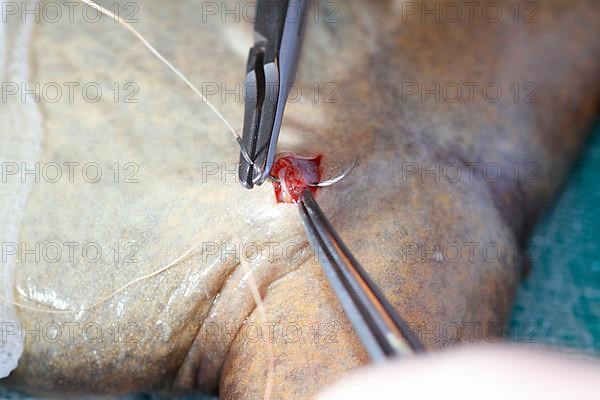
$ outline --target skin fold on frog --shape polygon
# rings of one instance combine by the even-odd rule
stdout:
[[[41,180],[33,185],[18,226],[19,242],[32,249],[56,242],[64,251],[57,261],[17,254],[13,292],[15,300],[41,308],[81,309],[129,282],[163,267],[192,248],[190,254],[170,269],[128,287],[96,308],[59,315],[16,308],[17,316],[28,331],[19,363],[5,384],[30,393],[48,395],[116,394],[155,390],[169,392],[218,392],[221,399],[260,399],[270,379],[273,399],[305,399],[369,361],[309,245],[295,203],[278,201],[271,181],[247,191],[236,179],[239,149],[216,115],[127,32],[108,18],[92,24],[75,12],[75,21],[37,22],[30,42],[31,82],[94,82],[104,89],[101,101],[84,101],[77,88],[74,101],[39,102],[43,132],[38,162],[74,165],[73,179]],[[598,109],[600,58],[600,11],[593,1],[550,0],[515,15],[512,1],[493,1],[503,14],[497,19],[481,12],[487,3],[460,18],[422,18],[421,7],[444,9],[446,2],[356,1],[312,4],[294,93],[287,106],[278,150],[302,157],[321,157],[318,174],[323,180],[345,170],[359,156],[359,164],[343,181],[315,192],[318,201],[336,229],[395,308],[431,351],[460,342],[498,340],[524,269],[523,244],[535,219],[556,193],[580,151]],[[136,27],[201,89],[239,133],[242,124],[244,63],[252,40],[252,20],[222,17],[195,1],[163,2],[150,0],[139,4]],[[267,320],[261,319],[251,292],[251,281],[259,288]],[[102,180],[90,181],[88,164],[102,171]],[[102,249],[99,262],[80,249]],[[72,256],[67,253],[65,243],[78,243]]]

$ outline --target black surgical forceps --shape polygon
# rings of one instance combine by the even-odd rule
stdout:
[[[245,86],[246,92],[244,121],[241,145],[247,154],[241,153],[240,158],[239,177],[242,185],[248,188],[262,184],[268,177],[274,161],[281,124],[289,90],[293,84],[301,46],[306,9],[308,0],[257,0],[255,30],[255,43],[249,53]]]
[[[312,195],[310,189],[306,189],[300,199],[299,204],[300,212],[310,243],[316,252],[331,285],[338,297],[346,314],[374,363],[380,363],[391,357],[406,356],[423,350],[423,346],[411,331],[405,322],[400,318],[381,292],[345,245],[323,213]]]

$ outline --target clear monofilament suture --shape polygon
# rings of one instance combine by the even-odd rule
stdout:
[[[156,57],[178,77],[197,95],[203,100],[225,125],[229,129],[239,146],[241,153],[248,163],[254,166],[256,170],[261,171],[250,158],[243,145],[240,136],[227,120],[195,85],[178,69],[169,61],[153,46],[147,40],[142,34],[120,17],[116,15],[111,11],[90,0],[79,0],[83,3],[97,10],[103,14],[113,19],[123,26],[130,32]],[[1,300],[23,309],[31,311],[55,314],[67,314],[84,312],[95,308],[105,303],[134,284],[149,279],[162,273],[177,265],[190,256],[200,243],[196,242],[180,256],[168,264],[150,273],[137,278],[127,283],[101,299],[89,305],[76,309],[57,309],[49,307],[37,307],[7,299],[0,295]],[[265,323],[267,318],[265,308],[251,270],[243,266],[248,275],[248,284],[256,304],[260,319]],[[267,382],[264,394],[264,399],[269,400],[271,395],[274,371],[274,359],[272,345],[269,343],[269,361],[267,372]],[[20,293],[20,297],[24,297],[30,301],[34,301]]]
[[[31,306],[27,304],[11,301],[15,306],[32,311],[49,313],[54,314],[67,314],[83,312],[91,310],[107,302],[115,296],[136,283],[149,279],[160,274],[177,265],[182,261],[188,258],[201,242],[196,242],[187,250],[181,255],[168,264],[150,273],[137,278],[123,285],[104,297],[91,304],[78,309],[66,309],[46,308]],[[33,302],[33,300],[19,293],[20,297],[24,297]],[[7,300],[2,297],[3,302]]]
[[[241,153],[248,163],[256,167],[242,144],[241,137],[223,115],[207,98],[185,75],[169,61],[136,29],[122,18],[111,11],[90,0],[78,0],[83,3],[97,10],[108,17],[112,18],[134,35],[147,49],[165,65],[192,90],[197,95],[203,100],[225,125],[229,129],[240,148]]]
[[[244,271],[247,277],[248,285],[255,302],[258,316],[264,326],[267,326],[268,321],[266,308],[258,289],[258,285],[255,280],[251,269],[247,265],[247,261],[242,258],[240,266]],[[267,382],[265,386],[264,400],[270,400],[271,396],[274,377],[274,351],[272,342],[269,340],[265,340],[268,358],[267,377]]]

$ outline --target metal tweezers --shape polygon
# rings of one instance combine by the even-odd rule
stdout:
[[[239,175],[242,185],[248,188],[262,184],[269,175],[275,158],[279,133],[289,90],[294,80],[302,39],[307,0],[258,0],[255,27],[255,44],[250,50],[247,63],[245,87],[246,91],[244,120],[241,144]],[[346,313],[373,362],[378,363],[390,357],[408,355],[424,348],[399,316],[338,236],[312,196],[310,189],[306,189],[299,201],[300,212],[311,244],[317,253],[324,270]]]
[[[302,40],[307,0],[258,0],[255,24],[255,43],[249,52],[245,85],[246,92],[243,131],[241,144],[247,153],[240,155],[239,177],[242,184],[248,188],[262,184],[268,177],[274,162],[279,134],[288,94],[294,82]]]
[[[300,199],[299,203],[300,213],[311,244],[315,250],[332,287],[337,295],[346,314],[374,363],[380,363],[391,357],[406,356],[423,350],[423,345],[412,332],[405,321],[400,317],[343,242],[321,210],[314,198],[310,189],[306,189]]]

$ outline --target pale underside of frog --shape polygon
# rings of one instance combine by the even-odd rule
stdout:
[[[38,394],[123,393],[144,390],[219,391],[222,398],[259,398],[269,386],[273,398],[308,398],[328,384],[369,361],[309,247],[294,203],[278,203],[271,182],[249,191],[237,183],[235,169],[240,150],[216,115],[121,27],[108,19],[92,24],[76,14],[75,22],[37,23],[31,42],[33,82],[95,82],[105,89],[102,101],[66,101],[39,103],[43,132],[39,162],[76,163],[73,179],[53,183],[43,178],[31,188],[19,227],[19,244],[78,243],[74,255],[50,262],[25,257],[15,268],[14,299],[33,306],[62,309],[88,306],[127,283],[169,264],[195,245],[195,250],[164,272],[130,286],[96,308],[79,313],[55,314],[16,309],[19,320],[31,331],[40,326],[40,340],[28,334],[19,364],[7,383]],[[358,1],[335,5],[333,12],[323,3],[310,17],[297,82],[300,94],[288,104],[279,148],[303,156],[322,156],[320,174],[333,176],[360,155],[360,164],[345,180],[317,192],[317,198],[340,233],[396,308],[432,350],[452,343],[490,338],[490,330],[503,327],[522,268],[521,246],[538,211],[555,193],[582,144],[596,106],[600,55],[598,13],[583,2],[549,1],[538,7],[535,24],[515,20],[508,2],[497,2],[505,15],[496,23],[486,19],[424,22],[401,2],[382,2],[368,6]],[[243,105],[241,88],[247,50],[253,40],[251,20],[222,20],[222,14],[202,13],[193,2],[140,4],[137,28],[194,82],[215,93],[208,97],[239,132]],[[106,255],[98,263],[83,256],[80,248],[94,242]],[[135,82],[137,103],[124,102],[114,89]],[[97,162],[105,178],[90,184],[84,167]],[[250,283],[257,284],[265,312],[257,310]],[[491,88],[501,88],[501,98],[492,98]],[[457,86],[462,89],[462,98],[454,102]]]

